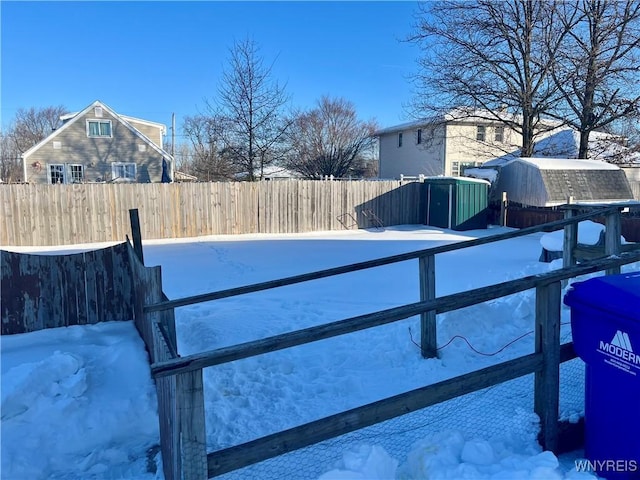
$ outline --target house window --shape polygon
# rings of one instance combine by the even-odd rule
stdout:
[[[65,164],[49,164],[49,180],[51,184],[61,184],[65,183]]]
[[[399,133],[398,134],[398,147],[402,147],[403,135],[403,133],[401,132]]]
[[[422,142],[422,129],[418,129],[417,131],[417,135],[416,142],[417,144],[421,144]]]
[[[460,174],[460,163],[458,162],[452,162],[452,176],[459,176]]]
[[[486,127],[481,125],[477,126],[476,136],[476,140],[484,142],[486,138]]]
[[[82,183],[84,179],[84,166],[80,164],[69,164],[68,168],[70,183]]]
[[[111,121],[109,120],[87,120],[87,133],[88,137],[112,137]]]
[[[112,180],[118,180],[135,181],[136,177],[136,163],[114,162],[112,164]]]
[[[503,143],[504,141],[504,126],[500,126],[495,128],[495,134],[494,136],[495,142]]]

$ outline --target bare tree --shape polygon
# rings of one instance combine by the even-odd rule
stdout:
[[[407,39],[421,46],[422,54],[418,61],[420,71],[414,78],[416,95],[410,107],[415,116],[422,116],[430,110],[456,112],[462,116],[469,116],[503,124],[522,135],[521,156],[532,156],[536,136],[551,127],[544,121],[543,114],[552,108],[559,99],[558,88],[551,78],[555,52],[560,48],[569,26],[558,28],[556,6],[556,1],[520,0],[478,0],[470,1],[444,0],[419,4],[415,32]]]
[[[221,127],[219,119],[202,115],[184,117],[183,130],[190,144],[189,153],[191,157],[186,173],[192,174],[205,181],[219,181],[232,179],[237,172],[237,168],[221,154]]]
[[[252,181],[263,176],[264,167],[282,158],[284,153],[282,148],[286,131],[289,125],[283,112],[284,107],[288,101],[284,88],[272,79],[272,65],[265,65],[257,45],[253,40],[246,39],[234,44],[230,51],[228,68],[224,71],[218,97],[214,104],[208,103],[209,112],[221,128],[219,132],[223,145],[223,156],[230,161],[245,175],[247,180]]]
[[[590,132],[603,129],[620,118],[637,116],[640,110],[640,3],[636,0],[576,0],[561,4],[559,17],[568,32],[563,48],[557,52],[553,75],[556,85],[563,95],[563,108],[555,113],[580,133],[578,158],[587,158]]]
[[[12,135],[16,147],[22,153],[38,143],[62,125],[62,121],[60,117],[69,112],[63,105],[39,108],[19,109],[13,122]]]
[[[21,154],[28,150],[46,137],[54,130],[62,125],[61,116],[68,112],[64,106],[50,106],[41,108],[19,109],[9,127],[0,133],[0,179],[5,182],[11,182],[24,181]]]
[[[349,175],[363,176],[367,170],[370,151],[375,142],[374,132],[379,128],[374,121],[362,121],[358,119],[354,105],[345,99],[332,99],[328,97],[322,97],[315,108],[295,116],[290,131],[289,139],[291,148],[287,165],[290,170],[297,172],[310,179],[317,179],[324,176],[345,177]]]
[[[4,182],[11,183],[23,180],[23,170],[20,157],[20,153],[14,142],[12,130],[10,129],[8,132],[0,131],[0,181]]]

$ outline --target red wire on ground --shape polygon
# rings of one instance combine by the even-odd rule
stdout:
[[[494,356],[501,352],[516,342],[525,337],[535,332],[533,330],[523,334],[511,341],[495,352],[491,353],[486,353],[478,351],[477,349],[473,347],[466,337],[460,335],[456,335],[451,338],[448,342],[441,346],[436,349],[441,350],[445,348],[451,344],[454,340],[458,338],[463,340],[468,346],[471,350],[480,355],[487,356]],[[409,331],[412,343],[421,349],[421,347],[413,338],[411,329],[409,326]],[[565,322],[560,325],[565,325],[569,324],[569,322]]]

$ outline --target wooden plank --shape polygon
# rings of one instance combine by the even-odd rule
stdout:
[[[525,356],[398,395],[265,437],[209,454],[208,459],[208,476],[216,476],[280,455],[350,432],[482,389],[535,372],[543,366],[542,354],[531,354]]]
[[[204,395],[202,369],[177,375],[177,398],[181,435],[181,448],[182,480],[204,480],[208,478],[208,471],[206,445]]]
[[[144,314],[143,307],[146,302],[155,301],[159,299],[166,298],[162,292],[160,267],[146,267],[142,264],[131,246],[126,242],[133,278],[134,302],[135,314],[134,323],[138,332],[142,338],[152,361],[166,361],[176,357],[162,331],[164,318],[168,315],[172,315],[172,311]],[[163,460],[163,470],[165,478],[178,480],[182,478],[181,472],[180,447],[180,423],[177,402],[177,377],[160,378],[156,380],[160,431],[161,435],[161,448]]]
[[[139,214],[138,209],[129,209],[130,222],[130,226],[132,234],[133,247],[136,254],[141,263],[144,264],[143,248],[142,243],[142,238],[140,224]]]
[[[436,312],[432,310],[420,314],[421,320],[421,353],[424,358],[437,358],[437,352]],[[419,262],[420,298],[422,302],[430,301],[436,298],[436,293],[435,284],[436,280],[435,271],[435,255],[426,255],[419,258]]]
[[[578,239],[578,223],[568,223],[564,225],[563,246],[563,267],[569,267],[575,265],[576,261],[574,253]],[[564,219],[566,220],[570,220],[576,217],[576,210],[569,208],[565,210]]]
[[[181,479],[180,444],[180,430],[179,413],[177,403],[177,376],[156,379],[156,385],[158,401],[158,415],[160,424],[161,442],[161,448],[163,460],[163,468],[166,479]],[[177,357],[177,352],[173,351],[168,337],[163,330],[162,324],[154,322],[153,339],[153,346],[154,350],[153,357],[166,360]]]
[[[559,370],[560,358],[561,289],[560,281],[537,287],[536,292],[536,321],[535,352],[543,355],[543,367],[540,371],[536,372],[534,385],[534,411],[539,416],[541,424],[541,437],[542,448],[556,452],[558,445],[559,392],[560,374]]]
[[[568,269],[552,271],[544,274],[525,277],[500,284],[492,285],[437,298],[431,301],[413,303],[300,330],[241,344],[182,357],[172,361],[159,363],[151,365],[151,372],[156,377],[165,376],[207,367],[317,341],[348,333],[391,323],[433,310],[439,313],[455,310],[566,279],[603,270],[617,264],[621,265],[640,260],[640,252],[623,254],[618,258],[608,258],[595,261],[589,264],[578,265]]]

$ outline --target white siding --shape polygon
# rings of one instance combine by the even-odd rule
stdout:
[[[398,137],[399,131],[384,134],[379,137],[379,156],[380,160],[379,171],[380,178],[391,179],[398,179],[401,175],[412,176],[424,175],[433,176],[444,174],[444,158],[445,154],[444,131],[444,127],[437,127],[434,136],[431,129],[424,127],[422,131],[422,143],[417,145],[417,129],[402,130],[403,137],[402,146],[398,146]]]

